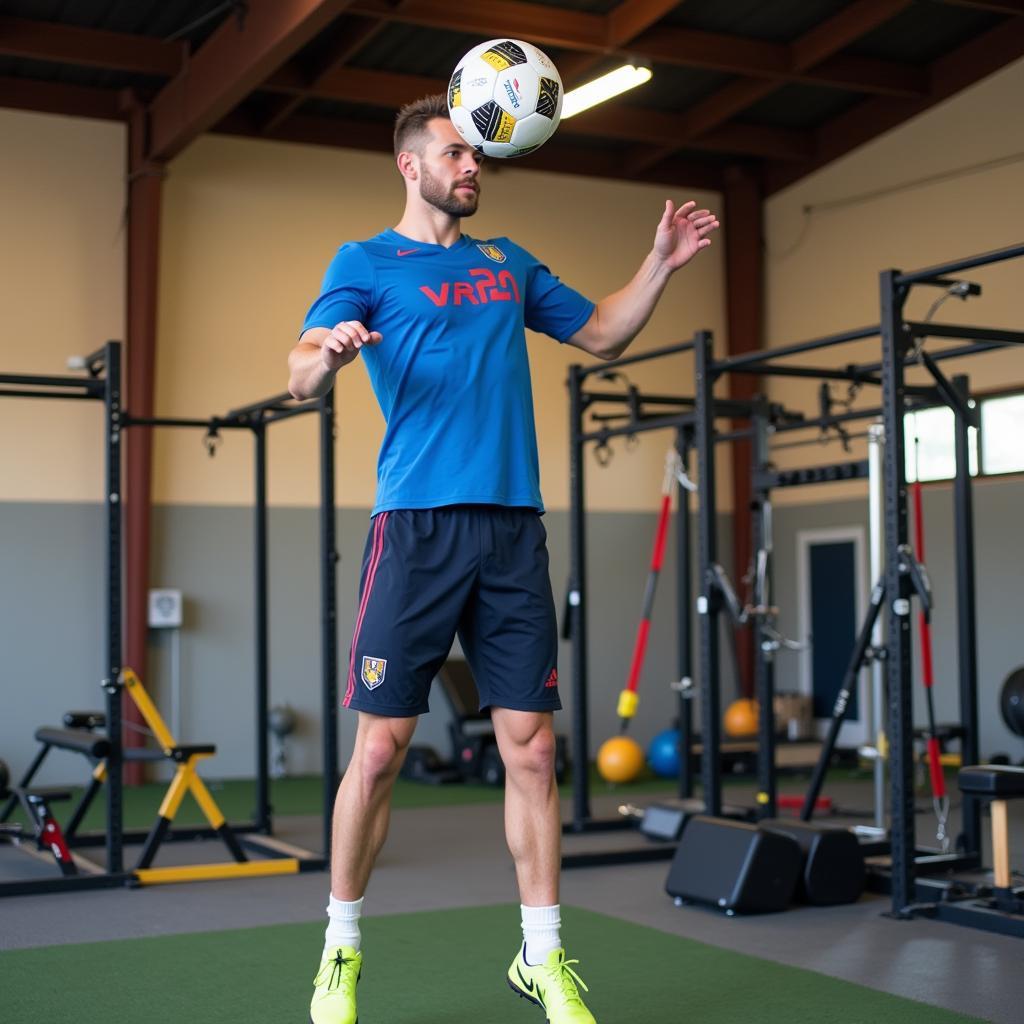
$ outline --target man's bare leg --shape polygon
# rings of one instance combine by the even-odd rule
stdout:
[[[566,959],[560,935],[559,887],[561,840],[561,817],[554,767],[556,744],[550,712],[527,712],[493,708],[492,719],[506,772],[505,818],[507,842],[514,860],[522,904],[523,944],[508,971],[508,984],[521,996],[543,1007],[550,1024],[597,1024],[583,1001],[578,986],[587,988],[572,966],[579,961]]]
[[[334,807],[331,864],[331,893],[337,900],[354,901],[363,896],[375,861],[386,838],[390,819],[391,793],[417,722],[416,718],[389,718],[360,712],[353,754],[339,787]]]
[[[559,801],[554,769],[555,745],[552,713],[518,711],[494,707],[491,718],[506,771],[505,822],[507,843],[514,860],[521,901],[527,906],[552,906],[558,904],[561,845],[561,825]]]

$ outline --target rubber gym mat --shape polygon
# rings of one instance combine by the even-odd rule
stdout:
[[[325,926],[320,922],[9,951],[0,956],[0,1005],[4,1021],[74,1020],[76,1024],[179,1024],[184,1020],[213,1024],[269,1024],[304,1020]],[[733,1024],[977,1024],[980,1020],[808,971],[754,958],[580,909],[564,907],[562,928],[578,971],[591,988],[587,1001],[600,1024],[615,1022]],[[517,948],[518,906],[505,905],[363,919],[365,965],[359,989],[361,1020],[366,1024],[515,1024],[542,1024],[542,1012],[507,989],[504,974]]]

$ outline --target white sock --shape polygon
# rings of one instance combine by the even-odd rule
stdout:
[[[328,955],[330,950],[338,946],[347,946],[359,951],[361,947],[361,933],[359,927],[363,898],[349,902],[338,900],[331,894],[327,909],[329,921],[325,937],[324,956]]]
[[[522,926],[526,947],[524,955],[527,963],[534,966],[544,964],[550,952],[561,947],[560,932],[560,905],[545,907],[529,907],[521,904]]]

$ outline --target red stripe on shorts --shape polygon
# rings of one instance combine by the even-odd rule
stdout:
[[[384,511],[374,520],[374,534],[366,580],[355,627],[350,654],[350,662],[347,688],[343,702],[344,708],[349,706],[355,691],[355,662],[357,645],[376,573],[383,553],[383,535],[388,513]]]

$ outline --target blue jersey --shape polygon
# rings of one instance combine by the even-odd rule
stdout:
[[[504,237],[483,242],[464,235],[449,248],[413,240],[388,229],[370,240],[345,244],[327,269],[320,296],[307,314],[303,328],[332,328],[342,321],[358,320],[384,338],[379,345],[361,349],[371,382],[387,424],[378,462],[378,489],[373,514],[387,510],[432,508],[463,503],[543,508],[525,327],[564,342],[588,321],[595,304],[564,284],[530,254]]]

